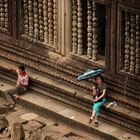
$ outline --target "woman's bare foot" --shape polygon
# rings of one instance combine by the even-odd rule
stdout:
[[[90,118],[89,123],[90,124],[91,124],[93,119]]]

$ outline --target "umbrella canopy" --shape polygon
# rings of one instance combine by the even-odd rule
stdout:
[[[81,81],[79,80],[85,80],[90,78],[95,77],[103,73],[105,71],[103,69],[99,68],[95,69],[90,69],[83,73],[78,76],[77,79],[77,80]]]

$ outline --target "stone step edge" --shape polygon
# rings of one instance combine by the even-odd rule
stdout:
[[[30,77],[30,80],[36,83],[35,81],[37,80],[38,82],[37,83],[43,83],[43,85],[45,84],[46,85],[47,84],[48,86],[47,87],[54,87],[53,89],[55,89],[54,85],[51,85],[43,82],[39,80],[39,82],[38,79],[34,79],[33,77]],[[68,92],[68,93],[71,97],[74,94],[70,92],[60,88],[58,86],[57,88],[59,92],[62,92],[63,93],[63,92]],[[122,112],[119,112],[119,115],[123,116],[124,115],[130,119],[131,119],[131,116],[129,116],[129,114],[124,114]],[[114,110],[113,108],[111,110],[109,109],[111,112],[114,112],[116,114],[116,113],[118,114],[116,111],[116,110]],[[91,100],[88,99],[83,99],[86,100],[87,102],[91,102]],[[81,99],[81,97],[76,96],[76,98],[80,98]],[[104,108],[106,108],[106,105],[107,103],[104,105]],[[135,118],[137,120],[137,118]],[[4,68],[4,69],[6,69]],[[132,119],[132,120],[134,120]],[[14,74],[14,73],[13,74]],[[128,115],[128,116],[127,115]],[[128,117],[129,116],[129,117]],[[129,117],[130,117],[130,118]],[[139,120],[138,120],[139,121]]]
[[[34,110],[32,111],[37,111],[39,113],[38,111],[40,111],[41,115],[45,115],[44,111],[45,113],[46,111],[47,115],[48,115],[56,120],[58,120],[59,117],[59,121],[60,121],[69,125],[72,127],[78,126],[78,129],[86,131],[91,134],[95,134],[102,137],[103,138],[107,137],[105,138],[108,140],[108,139],[115,140],[120,139],[110,134],[106,134],[106,132],[104,132],[93,127],[91,127],[77,120],[77,121],[64,116],[63,115],[53,111],[48,108],[46,110],[46,108],[41,106],[40,104],[38,105],[32,102],[28,101],[28,98],[26,101],[26,93],[24,97],[24,94],[17,103],[23,106],[29,108]],[[0,90],[0,96],[4,98],[4,92]],[[44,98],[40,95],[36,95],[31,92],[29,94],[33,94],[34,96]],[[74,108],[72,107],[68,105],[65,105],[70,107],[68,108]],[[130,132],[128,131],[123,129],[126,132]],[[77,109],[73,109],[77,111]],[[32,95],[28,96],[30,97]],[[122,128],[120,128],[121,129],[122,131]],[[57,102],[59,102],[58,100]]]
[[[133,107],[137,107],[134,105],[132,106],[131,104],[129,105]],[[120,99],[119,102],[122,102]],[[70,84],[72,84],[71,82]]]
[[[42,107],[38,105],[28,101],[22,98],[20,98],[19,103],[21,105],[28,108],[33,109],[33,110],[34,111],[38,113],[41,113],[39,114],[44,116],[49,115],[47,116],[51,117],[56,120],[60,120],[59,121],[68,125],[71,127],[79,129],[88,132],[88,133],[98,135],[98,136],[106,139],[107,140],[109,139],[114,140],[119,140],[118,138],[110,134],[108,134],[106,133],[89,126],[84,124],[83,123],[73,119],[71,119],[58,113],[53,111],[54,110],[50,110],[49,108]],[[36,108],[34,109],[32,108]]]
[[[79,61],[79,58],[75,54],[72,54],[69,56],[69,59],[67,59],[67,61],[64,63],[70,66],[70,64],[69,63],[76,65],[74,63],[75,62],[75,59],[74,59],[75,57],[78,58]],[[133,97],[137,99],[135,96],[131,95],[131,92],[129,91],[130,93],[129,94],[127,94],[128,96]],[[79,71],[85,71],[82,68],[80,68],[80,64],[78,68],[79,68]],[[140,99],[138,92],[136,96]],[[73,68],[75,69],[74,66],[72,65]],[[127,87],[128,90],[130,89]],[[91,69],[90,67],[89,69]],[[111,83],[109,82],[109,84]],[[110,88],[111,88],[111,85]],[[108,79],[108,78],[106,77]],[[73,57],[74,57],[74,58]],[[73,60],[74,60],[74,61]],[[67,62],[67,63],[66,62]],[[88,69],[88,68],[87,68]],[[89,79],[90,80],[90,79]],[[116,85],[116,84],[115,84]],[[118,87],[119,88],[119,87]],[[116,89],[115,89],[116,90]],[[132,89],[131,89],[132,90]]]

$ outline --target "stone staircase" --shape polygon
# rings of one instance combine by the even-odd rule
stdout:
[[[93,82],[90,80],[78,82],[77,83],[76,78],[81,72],[85,70],[85,67],[80,67],[80,63],[78,63],[77,58],[73,60],[69,58],[64,63],[60,63],[55,60],[50,60],[49,58],[45,58],[40,56],[36,56],[30,52],[26,55],[23,50],[16,51],[18,50],[12,46],[8,48],[0,45],[0,53],[1,61],[0,59],[1,69],[1,76],[3,80],[10,81],[11,85],[14,82],[16,77],[14,73],[7,72],[7,67],[11,67],[16,66],[20,63],[24,63],[29,73],[31,81],[30,91],[38,95],[45,96],[63,103],[82,111],[90,116],[91,110],[92,100],[91,93],[91,89]],[[139,126],[140,122],[140,117],[139,112],[140,107],[139,102],[140,98],[138,93],[132,94],[128,92],[121,92],[117,91],[117,83],[116,86],[116,91],[115,88],[112,88],[112,84],[106,77],[106,81],[108,85],[108,93],[109,101],[115,100],[118,106],[111,109],[105,109],[106,104],[102,109],[101,114],[101,120],[107,121],[109,124],[114,125],[121,128],[139,135],[140,130]],[[123,89],[123,85],[118,88]],[[89,68],[91,67],[86,67]]]
[[[133,135],[133,134],[126,131],[113,125],[108,123],[108,121],[103,120],[105,121],[100,120],[99,123],[100,124],[98,128],[96,128],[91,124],[89,125],[88,123],[89,115],[88,113],[69,104],[65,99],[64,103],[61,98],[50,96],[52,93],[48,91],[44,90],[40,90],[37,88],[40,91],[34,91],[32,90],[32,86],[30,86],[30,88],[26,94],[22,95],[18,102],[20,104],[26,108],[30,109],[42,115],[47,118],[50,117],[56,120],[56,122],[62,121],[61,122],[66,124],[77,130],[80,130],[98,137],[98,139],[103,140],[109,140],[109,139],[113,140],[117,140],[132,139],[139,140],[139,136]],[[1,85],[0,92],[0,96],[3,96],[4,98],[4,92],[9,89],[15,86],[13,83],[15,81],[12,74],[11,78],[9,74],[7,78],[6,77],[0,70],[0,87]]]

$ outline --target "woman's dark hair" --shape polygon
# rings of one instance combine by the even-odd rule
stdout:
[[[19,65],[18,69],[21,69],[23,72],[25,69],[25,68],[23,64]]]
[[[99,75],[95,77],[95,81],[97,78],[97,77],[101,77],[100,78],[102,81],[103,83],[104,79],[102,75]]]

